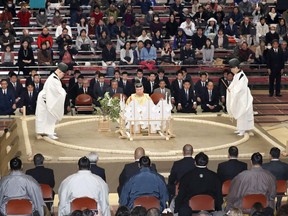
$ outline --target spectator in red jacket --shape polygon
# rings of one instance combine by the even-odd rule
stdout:
[[[9,11],[7,6],[5,6],[3,11],[0,16],[0,21],[3,22],[9,21],[11,22],[13,17],[11,12]]]
[[[53,44],[53,39],[51,35],[50,36],[49,31],[47,27],[44,27],[42,30],[42,32],[39,36],[38,34],[37,43],[39,49],[41,48],[41,44],[46,41],[49,41],[52,48]]]
[[[95,24],[98,25],[99,21],[100,20],[102,19],[104,15],[103,14],[100,10],[99,6],[97,5],[95,5],[94,9],[95,10],[91,12],[90,17],[94,17],[95,19]]]
[[[17,16],[19,20],[19,25],[22,27],[28,27],[30,24],[31,13],[30,12],[27,8],[25,4],[24,3],[21,7],[21,9],[17,14]]]

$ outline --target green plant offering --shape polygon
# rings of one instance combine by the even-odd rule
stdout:
[[[98,100],[101,106],[101,108],[100,109],[105,121],[106,119],[107,121],[107,117],[113,121],[114,123],[118,118],[119,120],[120,112],[120,99],[117,97],[110,97],[109,92],[106,92],[103,98],[99,98]]]

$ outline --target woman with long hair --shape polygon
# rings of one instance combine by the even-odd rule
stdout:
[[[22,43],[20,48],[18,52],[18,61],[17,65],[19,66],[19,70],[23,72],[24,76],[28,76],[31,69],[27,68],[24,67],[28,66],[32,66],[35,65],[35,61],[33,51],[31,47],[29,47],[29,42],[26,40],[25,39]]]
[[[207,37],[205,45],[203,46],[202,51],[203,59],[202,57],[203,63],[204,64],[212,64],[214,59],[213,60],[214,56],[214,46],[212,44],[211,40],[208,38]]]
[[[126,41],[123,47],[120,52],[120,65],[132,65],[134,61],[133,49],[132,51],[131,46],[131,45],[129,41]]]

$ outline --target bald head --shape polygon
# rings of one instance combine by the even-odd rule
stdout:
[[[135,160],[139,160],[142,156],[145,156],[145,151],[142,147],[138,147],[137,149],[136,147],[134,154],[134,158]]]
[[[186,144],[185,146],[184,144],[183,151],[183,155],[186,156],[192,156],[193,152],[193,148],[192,145],[188,144]]]

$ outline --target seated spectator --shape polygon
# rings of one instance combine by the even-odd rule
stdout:
[[[17,14],[18,20],[19,18],[18,22],[21,27],[26,27],[30,26],[30,22],[31,14],[29,10],[27,8],[26,4],[22,4],[21,6],[21,10],[19,10],[19,12]]]
[[[267,0],[263,0],[257,5],[259,5],[261,12],[265,18],[266,17],[267,17],[268,14],[270,10],[270,6],[271,5],[267,4]]]
[[[95,24],[98,25],[99,21],[103,19],[104,15],[102,11],[100,10],[100,6],[98,5],[96,5],[95,4],[94,9],[90,14],[90,19],[93,17],[95,20]]]
[[[136,72],[136,77],[132,79],[132,84],[135,86],[136,83],[141,83],[144,85],[142,86],[147,86],[147,83],[148,81],[146,77],[144,77],[143,73],[143,69],[139,68],[138,68]]]
[[[252,23],[255,24],[259,22],[260,22],[261,17],[265,17],[264,16],[261,12],[262,12],[260,7],[258,3],[258,8],[257,6],[257,5],[256,5],[252,14],[253,18],[253,19]]]
[[[197,61],[195,55],[195,51],[193,47],[192,48],[191,43],[189,40],[185,45],[180,51],[180,60],[183,65],[192,65],[197,64]]]
[[[38,26],[42,27],[46,27],[48,23],[47,15],[46,14],[45,9],[39,9],[39,11],[36,17],[36,21]]]
[[[213,44],[216,49],[218,48],[223,49],[228,49],[229,44],[228,37],[225,35],[224,34],[223,29],[219,29],[218,32],[219,33],[215,36]]]
[[[109,85],[105,83],[105,75],[103,74],[99,74],[99,78],[97,83],[94,84],[93,90],[92,94],[93,92],[93,102],[96,106],[100,107],[101,106],[99,100],[103,98],[105,93],[109,87]]]
[[[12,158],[10,162],[11,173],[0,180],[0,195],[1,193],[0,204],[1,214],[7,215],[6,210],[6,205],[9,200],[17,199],[21,198],[25,199],[29,199],[32,203],[33,209],[36,212],[40,215],[44,215],[44,209],[46,206],[43,200],[42,193],[40,188],[37,182],[30,176],[26,175],[21,171],[22,167],[22,161],[18,158]]]
[[[51,21],[51,25],[54,27],[61,25],[62,20],[63,22],[63,17],[61,16],[60,11],[59,9],[55,9],[53,17]]]
[[[1,58],[1,62],[2,66],[13,66],[14,64],[14,53],[11,52],[11,47],[8,45],[3,53],[2,52]]]
[[[184,31],[187,38],[190,39],[192,38],[192,36],[196,30],[195,28],[195,24],[191,21],[191,17],[189,16],[187,16],[185,21],[180,24],[180,28],[184,30],[182,31]]]
[[[149,75],[148,80],[145,85],[144,88],[144,92],[150,95],[152,95],[152,92],[153,94],[155,87],[156,89],[157,83],[155,82],[156,76],[156,74],[154,72],[150,72]]]
[[[173,50],[178,50],[182,48],[186,43],[186,37],[183,30],[184,29],[178,28],[177,34],[174,38],[173,46]]]
[[[193,15],[193,19],[194,19],[197,26],[202,27],[206,26],[206,21],[207,23],[208,18],[207,14],[203,6],[201,5],[199,5],[198,10],[194,16]]]
[[[227,180],[231,180],[243,171],[247,170],[247,164],[237,159],[239,154],[238,149],[236,146],[230,146],[228,150],[228,158],[229,160],[218,164],[217,173],[218,176],[221,182],[222,183],[223,183]]]
[[[111,3],[108,9],[105,10],[105,15],[110,18],[111,17],[113,17],[114,20],[117,20],[120,13],[120,11],[114,3]]]
[[[90,21],[90,27],[91,27],[89,31],[89,36],[90,34],[90,30],[91,32],[91,36],[93,37],[94,37],[93,34],[94,31],[94,35],[96,33],[95,37],[98,39],[100,37],[101,37],[102,32],[105,31],[106,31],[107,34],[109,34],[108,29],[106,25],[103,20],[99,20],[99,22],[97,26],[94,24],[92,27],[93,22],[94,22],[92,18]],[[93,39],[91,37],[89,38]],[[95,32],[94,30],[95,28]]]
[[[118,54],[123,47],[124,49],[124,44],[126,43],[127,39],[127,33],[126,35],[125,31],[122,31],[118,34],[120,35],[117,35],[116,51]]]
[[[148,13],[145,13],[144,24],[144,25],[149,26],[153,20],[153,13],[154,15],[153,7],[150,7]],[[150,1],[148,0],[143,0],[146,1]]]
[[[148,156],[142,156],[139,160],[139,165],[140,169],[138,173],[132,177],[130,179],[124,186],[121,193],[119,201],[120,205],[128,206],[131,210],[134,204],[134,200],[138,197],[143,196],[154,196],[159,199],[160,203],[160,210],[161,212],[165,209],[166,203],[168,200],[168,194],[167,189],[165,183],[164,177],[155,172],[151,168],[151,162]],[[145,184],[142,183],[145,182]]]
[[[267,201],[267,206],[273,208],[274,208],[276,191],[276,180],[274,176],[269,172],[265,170],[261,167],[263,161],[262,156],[259,152],[252,154],[251,158],[252,166],[251,170],[243,171],[239,174],[232,180],[228,196],[227,197],[227,203],[226,210],[233,208],[231,207],[238,208],[242,209],[242,200],[245,195],[252,194],[265,194]]]
[[[207,168],[207,165],[209,160],[207,155],[200,151],[195,157],[195,162],[196,167],[191,171],[190,171],[184,176],[180,179],[179,190],[178,194],[175,200],[175,206],[174,213],[178,213],[180,215],[192,215],[192,210],[189,206],[189,199],[196,195],[202,194],[206,194],[210,195],[214,198],[215,202],[215,210],[218,211],[222,209],[221,205],[222,205],[223,201],[221,185],[220,181],[217,174]]]
[[[36,69],[32,69],[30,72],[28,77],[26,77],[25,87],[26,85],[27,87],[29,83],[32,83],[33,84],[34,79],[34,75],[37,74],[37,70]]]
[[[267,44],[269,45],[265,46],[265,41],[261,41],[259,45],[256,47],[255,54],[255,63],[262,64],[266,64],[266,58],[268,50],[272,48],[271,44]]]
[[[11,12],[11,10],[10,12],[7,6],[4,6],[4,10],[3,11],[0,15],[0,22],[3,23],[7,22],[7,21],[11,22],[13,18],[13,16]]]
[[[191,12],[193,16],[199,11],[198,9],[200,8],[198,7],[202,5],[199,3],[199,0],[193,0]]]
[[[222,111],[222,107],[219,103],[219,93],[218,89],[214,86],[213,82],[209,81],[206,89],[202,94],[200,98],[201,98],[201,107],[203,112],[219,112],[221,109]]]
[[[109,216],[110,214],[108,195],[109,191],[108,190],[108,186],[102,178],[98,176],[91,173],[90,168],[90,163],[88,157],[81,157],[78,162],[79,171],[76,173],[69,176],[61,182],[58,192],[59,196],[59,206],[58,210],[60,215],[67,215],[71,212],[70,209],[71,202],[76,198],[84,197],[88,197],[95,200],[97,202],[97,206],[99,210],[103,216]],[[87,184],[83,184],[84,181]]]
[[[84,79],[83,82],[82,87],[79,88],[77,94],[77,96],[81,94],[87,94],[91,96],[92,97],[93,97],[92,90],[90,86],[89,85],[89,81],[86,79]],[[90,162],[92,163],[91,160]]]
[[[113,97],[113,95],[118,94],[123,94],[123,88],[119,87],[118,85],[118,81],[116,80],[112,80],[111,83],[111,87],[108,87],[106,91],[107,92],[109,93],[110,97]]]
[[[121,32],[121,31],[125,32],[126,35],[129,36],[128,34],[128,30],[126,25],[125,27],[123,20],[122,22],[122,19],[118,18],[120,19],[117,19],[116,24],[117,29],[116,32],[118,36]]]
[[[51,54],[52,53],[47,50],[47,45],[45,41],[41,43],[41,49],[39,49],[37,53],[37,57],[38,63],[39,65],[48,66],[53,64]]]
[[[95,152],[90,152],[87,157],[89,159],[90,163],[90,171],[94,174],[100,176],[105,182],[106,180],[105,169],[102,168],[97,165],[97,164],[99,157],[97,153]],[[88,82],[87,79],[86,81]],[[84,87],[84,82],[83,85]]]
[[[79,50],[84,51],[94,51],[93,47],[93,43],[87,35],[87,33],[85,29],[82,29],[80,33],[80,36],[77,37],[76,42],[76,48],[79,52]]]
[[[0,104],[0,115],[14,115],[15,109],[16,111],[16,106],[15,97],[13,93],[9,88],[8,90],[8,83],[6,79],[2,79],[1,82],[0,99],[1,103]]]
[[[201,97],[204,92],[205,91],[207,87],[206,87],[208,83],[210,80],[208,78],[208,74],[205,72],[201,72],[200,75],[200,79],[196,82],[194,87],[195,93],[197,100],[197,102],[201,103]]]
[[[175,17],[179,18],[181,13],[182,13],[184,7],[183,6],[181,0],[175,0],[175,1],[170,7],[170,12],[172,15],[173,13]],[[168,5],[169,3],[169,1],[171,0],[167,0]]]
[[[286,34],[288,31],[288,29],[285,19],[281,18],[280,20],[279,18],[279,22],[276,27],[276,31],[279,35],[279,37],[283,39],[283,38]]]
[[[4,30],[7,29],[8,29],[12,36],[13,35],[14,37],[18,36],[16,34],[16,32],[11,22],[7,21],[7,22],[2,24],[1,26],[0,24],[1,29],[0,30],[0,35],[4,34]]]
[[[68,34],[68,29],[64,28],[62,31],[62,34],[57,37],[56,40],[57,45],[58,43],[58,48],[59,52],[63,51],[64,47],[64,44],[71,45],[72,43],[72,39]]]
[[[76,85],[77,85],[78,78],[81,74],[80,70],[74,70],[73,76],[69,79],[68,88],[67,93],[68,91],[68,94],[72,91],[75,86]]]
[[[288,60],[288,53],[287,42],[286,41],[282,41],[281,46],[282,51],[283,51],[284,58],[285,64]]]
[[[122,71],[122,76],[121,87],[123,88],[123,92],[127,97],[128,99],[132,93],[133,93],[134,89],[133,85],[131,83],[128,79],[128,74],[125,70],[123,73]]]
[[[82,17],[80,20],[80,21],[81,22],[76,24],[77,28],[77,33],[79,37],[81,34],[81,30],[85,29],[83,30],[87,31],[85,32],[88,33],[88,24],[86,19],[84,18],[86,17]]]
[[[29,82],[33,84],[34,88],[34,90],[37,94],[43,89],[44,85],[45,84],[41,83],[40,75],[36,73],[33,75],[33,81]]]
[[[7,3],[8,11],[10,11],[13,17],[16,17],[16,13],[15,4],[14,5],[13,0],[8,0]]]
[[[223,7],[218,4],[217,8],[214,14],[214,18],[215,18],[219,26],[219,28],[223,28],[225,26],[221,23],[223,23],[225,16],[225,12],[223,11]]]
[[[30,75],[29,74],[29,69],[24,67],[28,66],[32,66],[35,65],[35,61],[33,52],[32,48],[29,47],[29,42],[24,40],[21,44],[21,46],[18,52],[18,60],[17,65],[19,66],[19,70],[23,72],[24,76]]]
[[[150,31],[152,34],[153,37],[157,31],[162,32],[163,28],[163,25],[159,18],[159,15],[158,14],[154,14],[153,16],[153,20],[150,24]]]
[[[203,33],[203,29],[200,27],[198,27],[197,30],[197,32],[193,34],[192,39],[192,47],[197,50],[201,50],[203,46],[204,46],[206,42],[206,38],[207,38]]]
[[[47,27],[45,27],[42,29],[42,33],[38,35],[37,39],[37,43],[39,50],[41,47],[43,42],[48,41],[49,41],[51,46],[53,46],[53,39],[51,35],[50,36],[49,31]]]
[[[204,35],[208,38],[210,38],[210,40],[213,40],[217,33],[219,28],[217,24],[217,23],[216,19],[212,18],[210,18],[207,22],[207,26],[206,26]]]
[[[151,40],[149,36],[147,35],[147,31],[144,29],[143,29],[141,34],[137,39],[137,43],[139,41],[143,41],[145,43],[146,40]]]
[[[234,21],[235,20],[231,17],[230,19],[229,17],[228,23],[225,28],[225,33],[228,37],[229,36],[233,37],[238,38],[239,34],[238,36],[238,28]]]
[[[176,21],[174,13],[173,15],[172,13],[169,17],[169,19],[166,23],[166,29],[165,27],[166,33],[165,39],[166,37],[166,39],[170,39],[174,38],[177,33],[178,27],[179,27],[179,23]]]
[[[252,29],[253,25],[251,23],[250,18],[246,16],[243,21],[240,25],[239,31],[240,33],[240,38],[241,38],[246,41],[249,43],[247,44],[251,44],[252,36]]]
[[[228,19],[228,21],[231,17],[232,18],[237,26],[239,26],[243,19],[243,14],[240,12],[238,7],[237,6],[233,8],[233,11],[229,14]]]
[[[213,57],[214,59],[214,46],[209,38],[206,39],[206,43],[203,47],[201,51],[203,56],[202,58],[203,62],[203,64],[212,64],[214,60]]]
[[[63,29],[67,29],[68,32],[67,33],[72,39],[72,34],[71,27],[67,25],[67,19],[66,21],[65,19],[61,21],[61,25],[59,25],[56,29],[55,33],[55,37],[57,38],[63,33]]]
[[[165,87],[169,89],[170,89],[171,85],[170,86],[170,82],[167,76],[165,76],[165,72],[164,68],[160,67],[158,69],[158,74],[155,80],[156,84],[160,84],[160,81],[163,80],[164,80],[166,85]]]
[[[33,37],[31,36],[28,30],[29,29],[24,28],[22,31],[22,34],[19,39],[21,44],[25,41],[27,41],[29,45],[30,48],[31,46],[31,45],[34,41]]]
[[[68,70],[73,70],[73,66],[75,65],[75,61],[74,60],[73,55],[76,55],[78,52],[75,48],[70,46],[71,45],[65,44],[64,45],[64,49],[59,52],[59,62],[63,62],[68,65]]]
[[[241,50],[240,48],[238,57],[239,61],[243,64],[246,64],[253,63],[255,58],[255,54],[248,46],[247,42],[243,42],[241,46]]]
[[[279,16],[279,14],[277,12],[275,7],[271,7],[270,11],[267,15],[267,23],[268,25],[273,24],[278,24]]]
[[[120,70],[119,69],[115,69],[114,76],[112,79],[111,81],[110,79],[110,87],[111,85],[112,80],[116,80],[118,84],[119,87],[123,88],[122,77],[121,79]]]
[[[227,88],[231,83],[233,79],[234,75],[232,72],[229,72],[226,70],[224,70],[223,74],[225,75],[219,79],[219,83],[218,86],[220,95],[220,99],[222,104],[224,108],[224,112],[227,112],[226,105],[226,98]]]
[[[180,97],[181,91],[183,88],[183,72],[180,70],[179,69],[176,73],[176,79],[172,81],[171,86],[171,93],[172,99],[171,97],[172,104],[174,104],[178,105],[178,101],[180,101]]]
[[[175,54],[171,47],[169,42],[165,43],[164,47],[161,52],[161,61],[160,65],[175,65],[175,61],[174,60]]]
[[[118,34],[117,35],[118,31],[116,23],[114,16],[109,16],[109,21],[107,25],[108,33],[110,38],[112,39],[116,39]]]
[[[81,73],[77,78],[77,82],[73,85],[74,86],[70,88],[70,85],[69,88],[68,95],[72,102],[72,104],[75,104],[75,100],[77,96],[79,91],[80,91],[83,86],[83,83],[84,77]]]
[[[160,51],[163,49],[163,44],[164,44],[162,36],[160,31],[158,29],[154,34],[154,36],[152,38],[152,43],[155,48]]]
[[[22,83],[21,85],[19,78],[18,80],[18,75],[16,73],[12,72],[13,73],[9,73],[9,79],[8,86],[8,90],[12,92],[12,93],[15,98],[15,102],[18,108],[19,103],[18,102],[20,101],[23,90]]]
[[[156,85],[154,85],[155,89],[154,89],[153,93],[158,93],[162,94],[166,99],[166,97],[169,98],[171,97],[171,93],[170,89],[166,88],[166,84],[165,80],[161,79],[162,80],[158,81],[155,78],[155,81]]]
[[[4,34],[0,36],[0,39],[1,51],[5,51],[6,50],[6,46],[9,46],[11,50],[12,49],[13,51],[13,47],[15,43],[15,39],[13,35],[10,33],[9,29],[5,29],[3,33]]]
[[[130,31],[130,38],[132,39],[136,39],[138,42],[138,37],[142,34],[143,26],[141,25],[139,20],[136,20],[134,24],[134,25],[131,26]]]
[[[280,38],[279,34],[276,32],[276,30],[275,26],[271,25],[270,27],[270,31],[266,34],[265,39],[266,45],[268,44],[272,44],[273,40],[279,40]]]
[[[99,79],[98,81],[100,72],[98,69],[95,73],[94,77],[90,80],[89,85],[91,89],[92,90],[93,90],[95,83],[99,82]]]
[[[251,2],[247,0],[244,0],[238,4],[239,9],[241,13],[245,16],[251,16],[253,11],[253,6]]]
[[[98,38],[96,37],[99,36],[100,38],[100,34],[102,33],[102,29],[100,32],[99,30],[99,34],[98,36],[97,33],[97,27],[96,22],[94,17],[91,17],[88,23],[88,35],[91,40],[94,39]],[[100,27],[104,25],[104,24],[103,20],[99,20],[99,28],[102,28]],[[100,26],[100,21],[102,21],[101,24]]]
[[[146,67],[151,71],[156,63],[157,54],[156,53],[156,48],[152,46],[152,42],[149,40],[146,40],[144,43],[145,45],[142,50],[141,48],[140,58],[141,60],[140,65],[142,65]]]
[[[175,100],[175,104],[177,104],[177,112],[188,113],[197,113],[196,108],[197,110],[197,105],[196,98],[194,94],[193,88],[191,88],[191,84],[189,80],[184,80],[183,84],[183,88],[180,90],[179,95],[179,100]]]
[[[264,17],[261,17],[260,20],[261,21],[256,24],[256,41],[258,45],[260,42],[261,41],[265,41],[265,37],[266,35],[269,31],[269,27],[266,23],[266,21]]]
[[[137,45],[134,51],[133,52],[134,60],[133,64],[136,65],[140,63],[141,61],[141,51],[144,46],[144,42],[143,41],[139,41],[138,40]]]
[[[110,37],[109,37],[107,32],[105,31],[106,30],[102,31],[101,35],[97,40],[97,49],[99,50],[103,50],[108,42],[110,42]],[[115,58],[114,62],[116,60]],[[116,50],[115,51],[116,53]],[[103,53],[102,54],[103,56]]]
[[[28,115],[35,115],[36,107],[36,103],[38,94],[34,91],[34,87],[32,83],[29,83],[26,87],[26,91],[23,92],[21,96],[21,98],[19,102],[19,109],[20,113],[22,113],[24,112],[23,108],[25,105],[25,114]]]
[[[115,66],[116,56],[116,51],[114,47],[113,46],[112,42],[110,40],[105,43],[106,46],[103,48],[102,53],[102,66],[105,67],[111,66],[113,67]]]
[[[134,57],[133,50],[131,48],[130,42],[126,41],[123,48],[121,49],[120,54],[120,65],[132,65],[134,61]]]

